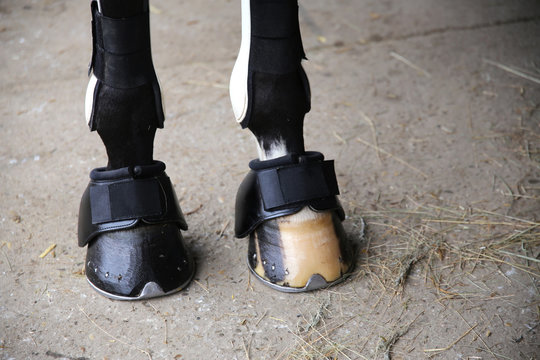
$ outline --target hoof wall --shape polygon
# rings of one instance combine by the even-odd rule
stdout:
[[[334,212],[315,212],[306,208],[299,213],[267,221],[261,225],[250,234],[250,240],[248,252],[248,266],[254,275],[265,284],[276,290],[284,292],[305,292],[328,287],[336,284],[346,279],[353,269],[355,261],[355,248],[346,236],[341,222]]]
[[[138,300],[159,297],[174,293],[186,287],[193,277],[195,270],[195,265],[190,253],[185,246],[181,233],[177,226],[172,223],[162,225],[143,225],[132,229],[116,231],[101,234],[89,244],[86,261],[86,277],[91,286],[100,294],[113,300]]]

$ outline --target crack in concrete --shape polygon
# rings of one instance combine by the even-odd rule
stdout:
[[[461,26],[452,26],[441,28],[437,28],[419,32],[406,34],[399,36],[390,35],[382,36],[378,34],[372,34],[366,39],[357,41],[350,43],[342,43],[338,46],[335,44],[327,44],[315,46],[306,49],[306,53],[332,48],[350,46],[355,44],[366,45],[372,43],[383,43],[391,41],[398,41],[430,36],[432,35],[449,33],[453,32],[486,29],[501,26],[540,21],[540,16],[531,16],[505,20],[499,20],[491,22]],[[345,23],[348,26],[353,27],[351,24]]]
[[[499,20],[491,22],[471,25],[461,26],[452,26],[441,28],[437,28],[424,31],[416,33],[407,34],[400,36],[391,36],[388,38],[381,38],[377,41],[372,39],[373,42],[378,42],[392,40],[406,40],[412,38],[420,37],[429,36],[436,34],[443,34],[448,32],[452,32],[474,30],[483,29],[501,26],[523,23],[531,22],[540,21],[540,16],[530,16],[528,17],[521,17],[513,19],[505,20]]]
[[[46,355],[53,358],[58,359],[80,360],[90,360],[89,358],[85,357],[73,357],[62,354],[49,350],[44,354]]]

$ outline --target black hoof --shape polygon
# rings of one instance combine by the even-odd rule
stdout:
[[[104,233],[95,238],[88,246],[86,261],[86,275],[89,282],[99,293],[107,297],[118,300],[139,300],[167,295],[183,289],[192,279],[195,269],[195,264],[189,252],[184,244],[182,236],[177,226],[173,224],[162,224],[160,225],[143,225],[135,228]]]

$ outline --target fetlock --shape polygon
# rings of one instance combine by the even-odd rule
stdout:
[[[269,159],[282,156],[291,153],[304,153],[304,147],[303,130],[305,113],[309,110],[309,100],[306,95],[301,77],[303,70],[299,64],[299,70],[288,74],[279,74],[257,73],[253,74],[253,81],[254,85],[251,107],[250,118],[245,120],[247,128],[251,131],[256,138],[259,146],[259,156],[261,160]]]
[[[113,169],[122,167],[151,164],[153,158],[153,146],[156,129],[158,125],[156,117],[155,104],[151,86],[145,85],[132,89],[118,89],[102,84],[96,95],[93,126],[104,143],[108,158],[108,168]]]

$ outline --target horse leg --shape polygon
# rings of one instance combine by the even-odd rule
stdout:
[[[230,89],[231,100],[236,119],[243,128],[248,128],[254,135],[258,143],[259,159],[250,163],[251,171],[244,180],[237,195],[235,232],[238,237],[249,236],[248,263],[250,268],[259,279],[278,290],[290,292],[306,291],[328,286],[341,280],[352,270],[354,259],[352,246],[345,236],[341,222],[344,218],[343,210],[336,197],[338,189],[332,161],[325,161],[321,153],[305,151],[303,136],[304,115],[310,110],[310,91],[307,77],[301,65],[304,54],[298,20],[298,6],[296,0],[242,0],[242,41],[238,57],[231,76]]]
[[[91,75],[86,94],[86,116],[90,130],[97,131],[104,144],[108,157],[108,166],[92,170],[90,183],[82,198],[79,215],[79,246],[88,245],[85,269],[88,282],[101,294],[114,299],[128,300],[155,297],[178,291],[190,281],[194,271],[194,263],[183,241],[180,229],[188,229],[184,219],[171,183],[165,172],[165,164],[153,159],[153,143],[156,129],[163,127],[164,117],[160,91],[151,56],[148,0],[93,0],[91,4],[92,18],[93,51],[91,65]]]

